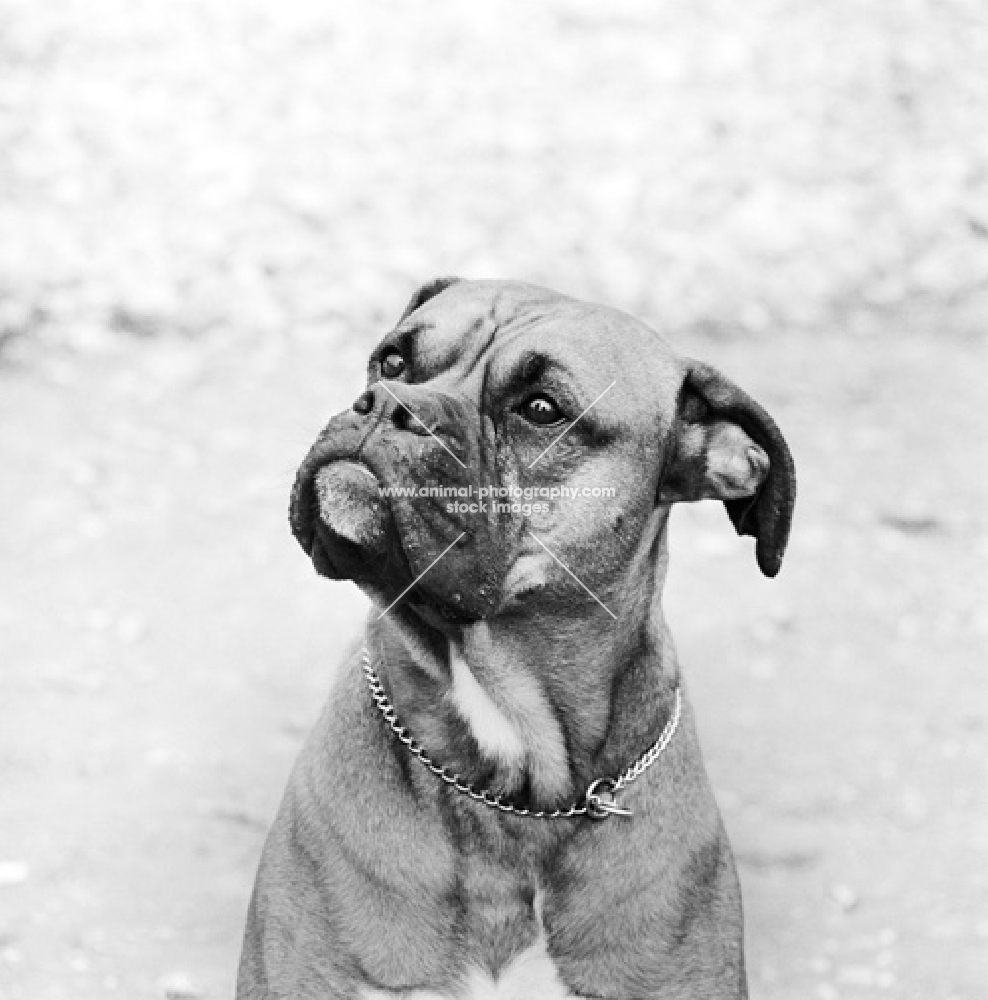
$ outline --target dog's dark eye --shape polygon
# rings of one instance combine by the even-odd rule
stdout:
[[[523,417],[531,423],[539,425],[550,425],[558,423],[564,419],[563,415],[553,400],[547,396],[540,394],[531,397],[522,404],[520,411]]]
[[[380,366],[382,377],[387,378],[398,378],[405,370],[405,360],[399,352],[395,351],[391,351],[381,359]]]

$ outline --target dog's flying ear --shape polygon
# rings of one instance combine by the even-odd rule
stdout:
[[[756,558],[765,576],[777,575],[788,539],[796,492],[796,481],[794,463],[782,434],[768,413],[742,390],[710,366],[688,359],[686,376],[680,394],[678,413],[659,489],[659,502],[714,498],[722,500],[739,535],[753,535],[756,539]]]
[[[451,276],[437,278],[421,286],[414,294],[404,310],[398,322],[402,322],[413,312],[428,301],[452,285],[462,280],[458,277]]]

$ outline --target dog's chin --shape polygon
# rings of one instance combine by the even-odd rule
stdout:
[[[359,547],[374,548],[382,542],[386,533],[386,522],[390,515],[379,493],[379,482],[366,465],[353,461],[345,460],[327,464],[316,473],[314,482],[318,512],[319,527],[326,527],[337,537]]]
[[[408,597],[407,606],[434,627],[460,626],[483,618],[490,612],[492,587],[481,582],[473,560],[462,562],[453,551],[447,555],[442,572],[426,577],[434,546],[437,556],[443,556],[446,538],[428,539],[433,545],[413,547],[427,565],[410,567],[396,517],[389,501],[380,495],[380,480],[366,465],[348,458],[323,464],[311,479],[306,500],[293,509],[306,511],[308,517],[295,532],[319,574],[333,580],[351,579],[372,599],[387,606],[401,596],[418,577],[426,578]]]
[[[330,463],[319,469],[314,478],[315,506],[310,556],[318,573],[333,579],[358,579],[371,566],[387,560],[394,533],[392,517],[387,504],[380,496],[378,480],[365,465],[352,461],[345,460]]]

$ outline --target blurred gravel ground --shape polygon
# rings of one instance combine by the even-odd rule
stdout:
[[[753,998],[983,1000],[988,939],[985,788],[985,372],[983,338],[988,319],[988,17],[981,2],[624,4],[608,13],[590,3],[329,5],[0,0],[0,972],[2,1000],[229,997],[246,903],[261,842],[301,739],[325,696],[342,641],[357,629],[364,605],[349,587],[317,580],[286,531],[290,477],[319,425],[356,395],[366,353],[420,281],[439,273],[528,278],[650,318],[680,348],[719,365],[761,400],[785,428],[802,474],[793,546],[779,580],[763,581],[715,503],[684,508],[675,518],[668,602],[744,884]]]
[[[336,316],[376,316],[394,284],[438,272],[522,276],[686,327],[773,332],[837,328],[852,333],[907,325],[941,333],[978,331],[988,312],[988,18],[981,0],[882,2],[873,0],[626,3],[611,11],[588,2],[480,5],[414,2],[350,5],[311,2],[108,0],[1,1],[0,13],[0,327],[7,337],[46,335],[84,344],[113,328],[140,334],[220,328],[277,335]]]

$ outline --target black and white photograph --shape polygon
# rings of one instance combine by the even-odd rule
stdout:
[[[0,0],[0,1000],[983,1000],[988,994],[988,9],[982,0],[516,1],[482,5],[444,0]]]

